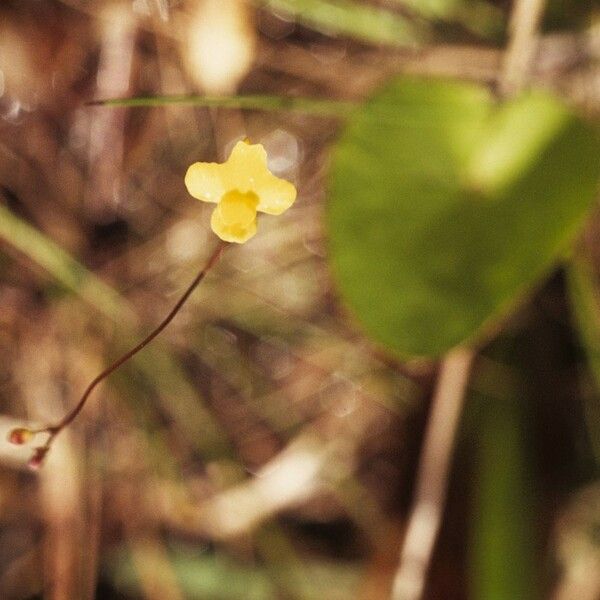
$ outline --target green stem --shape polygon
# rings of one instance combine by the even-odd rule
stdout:
[[[102,99],[87,102],[89,106],[121,107],[134,108],[142,107],[183,106],[233,108],[252,110],[298,112],[318,116],[343,118],[348,116],[359,104],[353,102],[322,99],[260,95],[252,95],[231,97],[174,95],[172,96],[162,96]]]

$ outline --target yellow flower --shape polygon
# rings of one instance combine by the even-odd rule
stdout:
[[[185,185],[192,196],[203,201],[217,203],[211,219],[211,228],[222,239],[229,242],[244,243],[256,234],[257,211],[273,215],[280,215],[292,205],[296,197],[296,190],[293,184],[271,174],[267,167],[267,155],[263,146],[240,141],[234,147],[227,161],[222,164],[196,162],[188,168],[185,178]]]

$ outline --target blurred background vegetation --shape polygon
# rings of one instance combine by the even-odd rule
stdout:
[[[182,177],[191,162],[225,160],[234,142],[246,136],[268,149],[271,171],[297,184],[300,199],[282,218],[265,218],[255,239],[228,251],[164,334],[102,385],[76,423],[58,439],[44,467],[34,474],[25,467],[30,450],[0,442],[0,599],[201,599],[380,600],[390,597],[410,510],[440,357],[456,343],[476,340],[477,350],[458,429],[441,528],[427,574],[424,599],[597,600],[600,596],[600,236],[594,202],[600,150],[594,131],[600,114],[600,5],[593,1],[516,2],[475,0],[3,0],[0,14],[0,435],[21,424],[55,422],[70,408],[93,377],[160,321],[215,247],[209,209],[187,196]],[[523,50],[532,53],[510,91],[504,51],[515,41],[514,29],[536,4],[542,13]],[[147,98],[120,106],[86,105],[94,99]],[[519,88],[544,90],[543,96],[518,96]]]

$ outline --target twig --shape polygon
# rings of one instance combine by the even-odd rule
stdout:
[[[400,565],[395,576],[392,593],[392,600],[416,600],[421,598],[432,553],[439,529],[445,504],[448,477],[455,436],[460,417],[469,376],[475,353],[470,348],[458,347],[449,352],[443,361],[432,403],[430,419],[426,429],[422,455],[420,461],[413,505],[409,518],[400,559]]]
[[[499,92],[501,96],[511,96],[521,89],[530,75],[539,41],[538,29],[545,7],[545,0],[516,0],[512,12],[509,25],[510,37],[507,49],[505,53],[499,84]]]

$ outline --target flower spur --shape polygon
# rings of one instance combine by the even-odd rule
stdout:
[[[263,146],[240,141],[234,147],[227,161],[223,164],[196,162],[188,168],[185,178],[185,184],[190,194],[196,199],[217,204],[212,214],[211,225],[214,232],[223,240],[229,242],[244,243],[255,235],[257,228],[257,211],[272,215],[279,215],[288,209],[296,200],[296,189],[292,183],[274,176],[267,168],[267,155]]]

